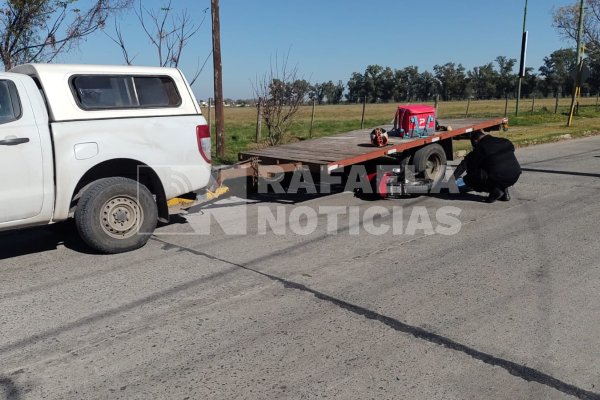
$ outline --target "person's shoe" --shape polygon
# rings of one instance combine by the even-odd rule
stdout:
[[[504,191],[504,195],[498,200],[502,201],[506,201],[504,202],[510,201],[510,195],[507,187],[506,189],[505,187]]]
[[[498,188],[493,188],[493,189],[489,194],[487,198],[487,202],[489,203],[493,203],[499,199],[504,196],[504,191]]]

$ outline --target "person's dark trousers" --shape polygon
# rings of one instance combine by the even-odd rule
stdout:
[[[497,200],[508,201],[510,200],[506,184],[500,183],[488,178],[486,172],[483,170],[478,171],[478,173],[472,174],[467,173],[463,180],[467,186],[476,191],[489,193],[487,200],[488,203],[492,203]]]
[[[473,190],[479,192],[486,192],[488,193],[492,191],[494,186],[490,184],[487,178],[487,174],[483,170],[479,170],[474,173],[467,173],[463,178],[464,183]]]

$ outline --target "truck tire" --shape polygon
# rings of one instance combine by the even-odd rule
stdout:
[[[444,149],[439,144],[435,143],[434,144],[430,144],[416,151],[413,156],[411,164],[414,166],[416,175],[419,177],[432,180],[434,185],[443,179],[445,175],[447,161]]]
[[[75,211],[75,221],[78,232],[84,242],[94,249],[104,253],[113,254],[125,252],[137,249],[145,245],[156,228],[158,218],[157,205],[151,192],[143,185],[131,179],[120,177],[113,177],[100,179],[92,183],[82,195]]]

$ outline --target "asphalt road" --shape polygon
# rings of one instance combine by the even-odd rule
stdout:
[[[0,398],[17,399],[520,399],[600,399],[600,203],[600,136],[534,147],[517,151],[526,172],[512,192],[512,202],[482,203],[476,195],[428,196],[397,200],[364,201],[346,192],[323,196],[266,196],[252,204],[233,198],[191,213],[160,229],[144,249],[129,254],[106,256],[90,254],[65,226],[16,232],[0,235]],[[325,213],[334,210],[340,213],[336,220]],[[236,230],[246,235],[224,234]]]

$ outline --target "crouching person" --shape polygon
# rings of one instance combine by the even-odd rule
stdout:
[[[454,173],[454,178],[458,179],[466,170],[466,174],[463,178],[464,183],[471,189],[475,191],[488,193],[487,202],[492,203],[497,200],[506,201],[510,200],[508,188],[516,183],[521,173],[521,169],[514,153],[515,149],[513,144],[508,139],[495,137],[485,133],[478,131],[471,133],[471,141],[473,149],[458,166]]]

